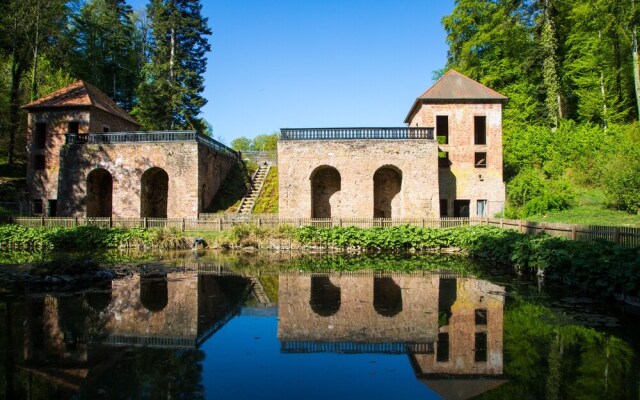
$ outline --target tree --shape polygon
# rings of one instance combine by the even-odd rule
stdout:
[[[206,69],[206,53],[211,49],[206,36],[212,34],[207,25],[207,18],[202,17],[201,12],[202,7],[199,0],[151,0],[147,9],[152,29],[151,59],[144,69],[145,78],[138,88],[139,101],[133,113],[147,129],[189,129],[203,130],[203,125],[199,116],[201,108],[207,103],[201,95],[204,89],[204,80],[203,75]]]
[[[234,150],[241,151],[246,151],[251,150],[251,140],[243,136],[232,140],[231,145],[231,146]]]

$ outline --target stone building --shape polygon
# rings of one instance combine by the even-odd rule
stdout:
[[[237,153],[212,139],[194,131],[139,132],[139,123],[94,86],[82,81],[78,81],[47,96],[28,104],[24,108],[28,111],[27,152],[27,182],[33,214],[51,216],[100,217],[138,217],[179,218],[195,217],[209,205],[230,169],[238,165],[239,157]]]
[[[318,129],[282,129],[278,149],[280,204],[280,217],[329,218],[427,218],[443,216],[467,217],[492,216],[504,208],[505,193],[502,156],[502,106],[506,97],[451,69],[415,101],[404,121],[409,126],[404,128],[340,128]]]

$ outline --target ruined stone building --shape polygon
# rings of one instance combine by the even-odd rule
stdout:
[[[238,165],[239,154],[212,139],[194,131],[139,132],[140,124],[97,88],[83,81],[79,81],[24,106],[28,112],[27,151],[27,183],[33,214],[51,216],[100,217],[135,217],[182,218],[195,217],[209,205],[230,169]]]
[[[502,154],[502,106],[506,97],[451,69],[415,101],[404,121],[409,126],[402,128],[354,128],[282,129],[278,148],[280,217],[329,218],[427,218],[443,216],[467,217],[492,216],[504,208],[505,195]]]

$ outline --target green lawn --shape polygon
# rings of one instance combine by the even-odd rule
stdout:
[[[590,225],[621,226],[640,227],[640,215],[634,215],[621,211],[606,209],[601,206],[591,205],[583,205],[572,209],[560,211],[555,211],[549,212],[544,215],[539,215],[527,217],[527,220],[535,222],[555,222],[571,224]]]
[[[278,189],[278,166],[272,166],[267,176],[264,184],[256,202],[253,212],[257,214],[270,213],[278,213],[279,202]]]

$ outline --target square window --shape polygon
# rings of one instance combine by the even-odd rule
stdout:
[[[441,168],[449,168],[451,164],[449,157],[448,152],[440,151],[439,149],[438,154],[438,166]]]
[[[475,362],[487,362],[487,332],[476,332],[475,335],[475,344],[474,348],[475,356]]]
[[[440,144],[448,144],[449,140],[448,139],[449,135],[448,122],[448,116],[436,116],[436,130],[437,142]]]
[[[487,325],[487,310],[485,309],[476,309],[475,312],[475,325]]]
[[[34,156],[34,169],[38,170],[42,170],[45,169],[45,156],[43,155],[38,155]]]
[[[488,153],[484,152],[476,152],[475,155],[475,167],[478,168],[486,168],[487,164],[486,158]]]
[[[43,201],[39,199],[38,200],[34,200],[32,203],[32,210],[34,215],[42,214],[43,212]]]
[[[480,217],[485,217],[487,216],[486,209],[487,200],[477,200],[477,216]]]
[[[110,132],[110,128],[106,126],[104,126],[103,129],[103,133],[106,133]]]
[[[36,123],[34,140],[35,148],[38,149],[44,149],[46,145],[47,131],[47,124],[45,123]]]
[[[75,121],[73,121],[68,123],[68,133],[71,134],[78,134],[79,132],[79,122]]]
[[[474,139],[475,139],[474,143],[477,145],[486,145],[486,116],[474,116]]]

